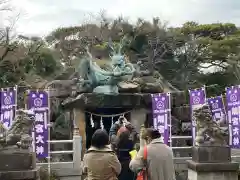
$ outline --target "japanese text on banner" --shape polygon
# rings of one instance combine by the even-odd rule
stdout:
[[[34,137],[35,141],[35,149],[37,157],[38,158],[44,158],[48,157],[48,145],[49,147],[48,140],[48,128],[49,114],[48,93],[44,91],[30,91],[28,95],[28,109],[30,109],[34,111],[35,117]]]
[[[227,123],[225,122],[226,118],[225,107],[224,108],[223,100],[222,96],[215,96],[217,97],[209,98],[208,99],[208,103],[212,113],[213,117],[213,118],[216,122],[223,123]]]
[[[170,97],[170,93],[162,93],[160,94],[152,94],[152,104],[153,116],[153,120],[154,128],[159,130],[159,131],[163,137],[165,145],[166,144],[168,144],[170,140],[170,129],[169,125],[171,122],[171,116]]]
[[[229,145],[233,148],[240,148],[240,139],[239,130],[240,126],[239,119],[240,98],[240,91],[239,86],[233,86],[235,87],[226,88],[226,94],[227,110],[227,114],[229,126]]]
[[[199,89],[189,90],[190,102],[191,115],[192,123],[192,134],[193,142],[194,142],[196,135],[196,121],[194,117],[193,118],[193,113],[194,109],[199,107],[200,106],[204,105],[206,102],[206,95],[205,88],[201,88]]]
[[[1,123],[2,121],[5,127],[5,128],[9,129],[11,127],[13,119],[14,119],[16,110],[16,98],[17,94],[16,88],[15,88],[4,91],[1,91]]]

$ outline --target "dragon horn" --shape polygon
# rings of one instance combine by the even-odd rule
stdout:
[[[119,45],[118,53],[121,54],[121,52],[123,45],[123,39],[121,39]]]
[[[113,43],[111,38],[109,38],[108,46],[114,53]]]
[[[121,53],[121,51],[124,46],[125,45],[126,45],[127,36],[125,34],[122,39],[120,41],[118,52],[120,55]]]
[[[121,54],[122,47],[123,47],[121,43],[119,45],[118,54]]]
[[[89,47],[87,45],[86,48],[85,48],[89,57],[92,58],[92,55],[89,51]]]

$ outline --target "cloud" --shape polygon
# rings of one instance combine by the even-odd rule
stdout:
[[[230,22],[240,25],[240,0],[147,0],[103,0],[99,1],[95,0],[23,0],[12,0],[12,3],[19,11],[24,12],[17,25],[17,30],[19,33],[28,34],[45,35],[60,26],[66,26],[77,25],[83,22],[84,20],[94,18],[88,14],[92,13],[96,15],[101,10],[106,10],[109,15],[113,17],[116,17],[120,15],[127,17],[131,20],[135,20],[139,17],[150,20],[154,17],[159,17],[163,20],[169,22],[169,24],[174,26],[179,25],[187,21],[196,21],[200,23]]]

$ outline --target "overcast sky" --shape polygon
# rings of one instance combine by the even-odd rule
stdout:
[[[196,21],[200,23],[227,22],[231,22],[240,25],[240,0],[12,0],[12,4],[18,12],[21,12],[21,17],[17,24],[17,32],[25,34],[39,35],[43,36],[60,26],[68,26],[81,24],[82,20],[90,18],[89,13],[96,14],[102,10],[106,10],[107,14],[113,17],[121,15],[128,18],[133,21],[140,17],[147,19],[150,19],[157,16],[164,21],[168,21],[170,25],[179,25],[187,21]]]

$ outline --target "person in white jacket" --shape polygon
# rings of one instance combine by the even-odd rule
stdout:
[[[132,171],[137,173],[138,171],[146,167],[147,171],[148,180],[176,180],[175,173],[173,156],[173,152],[171,148],[162,142],[161,133],[160,135],[159,131],[152,128],[148,128],[145,130],[146,134],[144,137],[146,142],[147,152],[147,159],[145,160],[143,159],[144,151],[144,147],[140,147],[140,149],[137,154],[131,161],[129,165],[129,166]]]

